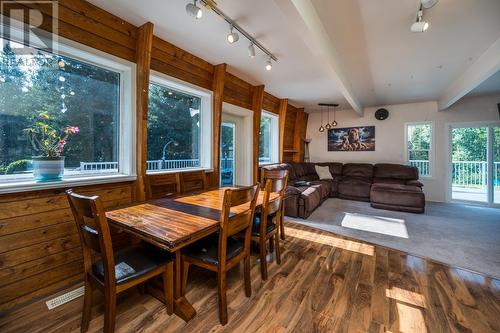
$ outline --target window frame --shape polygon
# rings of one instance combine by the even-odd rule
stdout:
[[[276,114],[262,110],[261,115],[261,121],[262,117],[271,118],[270,139],[270,162],[262,162],[258,161],[258,165],[261,166],[275,164],[279,162],[279,118]],[[259,137],[259,143],[260,141],[260,135]]]
[[[157,170],[146,171],[146,175],[156,175],[187,172],[202,170],[209,172],[213,172],[213,139],[212,135],[213,129],[213,107],[212,103],[213,97],[213,92],[209,90],[178,79],[157,71],[150,70],[149,84],[154,84],[197,97],[201,99],[200,112],[200,145],[199,149],[200,155],[200,167],[181,168],[177,169]]]
[[[429,163],[429,175],[422,175],[419,169],[419,178],[426,179],[434,179],[435,172],[434,168],[435,168],[435,125],[434,121],[421,121],[419,122],[406,122],[404,125],[404,140],[405,162],[406,165],[410,165],[409,159],[408,140],[408,127],[411,126],[426,125],[430,125],[430,146],[428,154],[429,158],[428,157]]]
[[[118,172],[109,173],[65,175],[62,180],[46,182],[36,182],[32,175],[28,175],[4,180],[0,176],[0,194],[69,187],[128,181],[132,181],[137,179],[135,159],[136,155],[136,136],[131,134],[136,133],[136,98],[135,94],[136,80],[136,64],[132,62],[68,39],[58,36],[54,40],[54,54],[68,57],[78,61],[116,72],[120,74],[120,100],[118,138]],[[10,41],[22,43],[23,31],[11,26]]]

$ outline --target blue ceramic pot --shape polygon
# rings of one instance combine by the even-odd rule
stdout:
[[[33,157],[33,174],[37,182],[59,181],[63,179],[64,171],[64,156],[60,157]]]

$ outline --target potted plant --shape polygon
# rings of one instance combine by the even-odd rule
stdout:
[[[62,180],[64,173],[64,156],[62,156],[63,151],[68,140],[72,135],[76,135],[79,131],[79,128],[74,126],[67,126],[60,131],[58,131],[50,124],[51,118],[47,112],[41,112],[33,127],[23,129],[35,152],[40,154],[32,157],[33,163],[33,174],[36,181],[41,182]]]

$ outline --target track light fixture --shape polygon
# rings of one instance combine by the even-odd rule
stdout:
[[[272,63],[271,58],[269,58],[266,63],[265,69],[268,71],[270,71],[272,68]]]
[[[199,0],[194,0],[193,3],[188,3],[185,8],[186,8],[186,12],[191,16],[197,18],[195,19],[199,19],[202,17],[203,13],[200,7],[197,6],[197,1]]]
[[[237,32],[233,32],[233,27],[231,24],[230,28],[230,32],[227,36],[227,40],[231,45],[239,40],[239,34]]]
[[[416,20],[411,26],[410,28],[411,32],[418,33],[425,32],[430,27],[429,23],[423,20],[424,10],[428,9],[434,6],[439,0],[420,0],[420,5],[417,13]]]
[[[250,58],[254,58],[256,54],[255,48],[253,43],[250,43],[249,47],[248,48],[248,54]]]
[[[216,14],[229,24],[231,31],[227,36],[227,40],[231,45],[239,40],[239,34],[246,38],[250,43],[248,50],[249,57],[254,58],[256,54],[256,47],[262,51],[269,59],[266,63],[265,67],[268,72],[272,69],[272,61],[278,61],[277,57],[260,43],[258,40],[251,35],[236,22],[221,10],[216,4],[215,0],[192,0],[186,6],[186,11],[188,14],[197,18],[201,18],[202,14],[200,7],[197,6],[198,1],[202,5]]]

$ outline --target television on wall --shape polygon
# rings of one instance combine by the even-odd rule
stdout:
[[[328,143],[328,151],[375,151],[375,126],[364,126],[360,127],[356,127],[336,128],[328,129],[328,133],[327,137]]]

